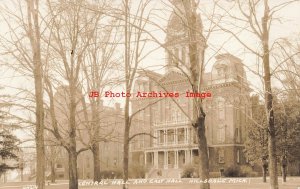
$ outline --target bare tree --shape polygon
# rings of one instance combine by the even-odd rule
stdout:
[[[35,106],[35,132],[36,148],[37,158],[36,171],[37,169],[36,178],[36,184],[39,189],[43,189],[45,184],[45,160],[44,137],[44,117],[43,94],[43,64],[41,50],[41,31],[39,0],[27,0],[25,4],[26,8],[26,12],[22,8],[22,3],[16,4],[20,11],[20,15],[13,12],[9,12],[8,10],[4,11],[5,15],[3,17],[10,31],[10,39],[5,39],[5,42],[2,41],[2,45],[6,50],[5,54],[11,56],[22,66],[21,69],[29,74],[33,77],[34,81],[35,93],[34,92]],[[18,33],[19,29],[14,31],[15,27],[7,18],[8,15],[15,19],[25,34]],[[29,42],[30,46],[29,46],[23,42]],[[3,10],[6,7],[2,7]]]
[[[199,43],[196,42],[204,38],[201,33],[199,38],[199,32],[197,32],[197,22],[199,22],[196,10],[196,2],[192,0],[193,1],[183,1],[184,9],[186,16],[186,24],[188,29],[189,47],[190,69],[191,87],[193,92],[197,93],[201,92],[203,85],[204,61],[204,57],[205,47],[206,43],[202,44],[203,46],[199,46]],[[198,137],[199,163],[199,175],[202,180],[209,180],[209,168],[208,149],[205,131],[206,130],[205,125],[205,118],[206,114],[204,112],[202,105],[202,99],[194,98],[193,101],[193,127],[194,127]],[[201,189],[209,189],[210,185],[208,182],[204,183],[199,184]]]
[[[176,15],[183,21],[185,29],[188,33],[190,66],[189,68],[170,51],[157,37],[153,36],[151,32],[146,30],[138,25],[130,23],[133,27],[141,30],[149,35],[151,39],[162,47],[173,57],[182,64],[174,65],[182,71],[187,78],[193,92],[197,93],[201,92],[201,88],[203,84],[202,76],[204,71],[205,64],[204,63],[204,50],[206,47],[206,40],[202,34],[199,25],[200,20],[196,10],[198,4],[194,1],[183,1],[181,6],[185,7],[181,10],[181,15]],[[188,115],[182,108],[174,98],[173,101],[190,120],[194,120],[192,125],[193,125],[197,134],[198,138],[200,166],[199,165],[200,178],[204,180],[209,178],[209,168],[208,151],[206,138],[205,131],[205,115],[204,111],[202,107],[202,100],[195,98],[193,101],[193,114],[194,112],[193,118]],[[164,31],[159,24],[147,20],[149,25],[153,25]],[[151,77],[151,75],[147,75],[166,91],[168,90],[162,86],[157,79]],[[213,32],[215,24],[212,24],[209,29],[207,36],[209,38],[210,33]],[[200,188],[209,188],[209,183],[204,183],[200,184]],[[175,9],[180,9],[180,7],[175,7]],[[204,42],[199,44],[199,41]],[[180,67],[185,65],[185,68]]]
[[[272,25],[274,23],[277,13],[285,7],[296,1],[293,0],[279,3],[270,8],[269,0],[245,1],[236,0],[231,4],[233,4],[229,10],[225,8],[219,2],[215,2],[220,8],[226,12],[231,21],[226,22],[227,26],[223,24],[218,24],[218,27],[223,31],[228,33],[234,37],[244,48],[252,53],[262,62],[263,72],[264,96],[268,130],[268,151],[269,163],[270,183],[272,189],[278,189],[278,173],[277,168],[276,145],[276,133],[274,119],[273,98],[272,85],[271,62],[270,55],[272,51],[272,45],[270,45],[270,37]],[[246,32],[255,38],[261,47],[252,47],[246,43],[240,35],[241,32]],[[239,11],[239,15],[234,14],[232,11],[237,10]],[[244,27],[238,27],[238,24],[244,24]],[[228,26],[236,26],[235,30],[234,30]],[[263,12],[260,12],[260,8],[262,8]]]
[[[124,64],[125,86],[125,90],[126,94],[131,92],[133,88],[133,83],[136,76],[137,70],[143,56],[142,55],[143,47],[145,46],[145,42],[142,34],[149,19],[149,14],[146,19],[144,16],[146,13],[145,9],[150,2],[149,0],[139,2],[138,7],[136,12],[132,14],[130,10],[131,10],[131,4],[128,0],[124,0],[124,11],[122,11],[121,15],[124,15],[124,31],[125,39],[124,46],[125,44],[124,55]],[[129,158],[130,131],[132,122],[132,118],[130,114],[130,97],[126,95],[125,99],[124,116],[125,123],[124,127],[123,150],[123,181],[126,183],[128,180]],[[123,187],[124,189],[128,187],[128,185],[124,183]]]
[[[48,23],[47,34],[43,39],[47,43],[49,48],[48,55],[49,65],[45,79],[45,81],[50,102],[50,114],[52,122],[52,129],[48,129],[56,138],[68,153],[69,171],[69,188],[74,189],[78,189],[77,157],[80,153],[88,149],[87,147],[78,149],[77,142],[77,130],[79,127],[78,115],[79,105],[82,99],[81,85],[79,79],[81,68],[85,59],[84,55],[88,48],[91,44],[91,40],[98,26],[99,16],[93,17],[88,10],[84,8],[87,3],[82,1],[68,2],[56,2],[48,1],[47,0],[50,18]],[[59,106],[63,109],[67,107],[65,110],[68,128],[63,128],[58,121],[58,114],[54,108],[58,106],[54,98],[54,89],[60,90],[61,95],[65,95],[65,101]],[[55,84],[61,86],[63,80],[68,86],[58,88]]]
[[[300,81],[299,72],[300,74],[300,68],[297,63],[300,57],[300,53],[298,37],[293,37],[286,38],[282,38],[276,41],[273,47],[273,51],[271,57],[276,61],[276,67],[272,70],[272,74],[276,80],[277,80],[281,83],[282,89],[276,94],[277,96],[275,104],[277,106],[275,109],[276,117],[275,124],[276,122],[277,135],[279,144],[278,147],[278,153],[280,157],[281,170],[283,179],[283,182],[286,182],[287,173],[287,169],[288,163],[293,161],[294,158],[297,158],[297,150],[295,154],[293,149],[291,146],[297,145],[297,137],[293,135],[298,132],[297,127],[295,122],[298,115],[295,110],[299,101],[300,97],[299,89]]]
[[[116,72],[119,63],[115,57],[118,38],[116,35],[117,33],[116,29],[115,24],[111,24],[113,25],[105,27],[101,26],[106,29],[99,29],[95,32],[93,37],[91,41],[92,45],[88,47],[85,55],[86,59],[82,68],[83,76],[83,80],[85,88],[82,90],[87,92],[85,94],[93,92],[97,92],[98,97],[90,97],[87,104],[85,100],[85,95],[83,98],[84,124],[86,127],[90,139],[90,143],[88,144],[81,140],[83,144],[86,144],[93,153],[94,171],[94,181],[101,181],[100,168],[100,147],[99,143],[102,141],[106,141],[110,140],[113,131],[105,133],[100,133],[101,127],[104,132],[104,128],[102,125],[102,121],[105,117],[100,115],[105,112],[101,109],[103,108],[101,98],[99,97],[103,96],[105,86],[106,87],[110,87],[118,83],[118,79],[111,76],[113,75],[117,75]],[[115,18],[111,23],[116,23]],[[100,23],[99,24],[99,28],[101,28]],[[88,116],[89,113],[92,116]]]

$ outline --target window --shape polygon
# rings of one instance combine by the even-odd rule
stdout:
[[[90,168],[90,160],[87,156],[86,160],[87,162],[86,167],[89,168]]]
[[[184,141],[184,128],[181,128],[177,130],[178,136],[178,143],[183,143]]]
[[[165,115],[166,113],[166,119],[167,123],[169,121],[171,121],[173,112],[172,109],[172,105],[170,101],[168,99],[166,102]]]
[[[225,73],[224,72],[224,68],[217,68],[217,71],[218,77],[224,77]]]
[[[163,130],[159,130],[159,144],[163,144],[164,142],[164,131]]]
[[[223,177],[224,175],[224,168],[221,168],[220,171],[220,176]]]
[[[245,158],[246,163],[249,163],[249,160],[248,153]]]
[[[225,163],[225,154],[224,149],[220,149],[219,152],[219,163]]]
[[[237,163],[240,163],[240,150],[237,150]]]
[[[139,164],[142,165],[143,165],[144,161],[144,155],[142,154],[140,154],[139,159]]]
[[[217,68],[217,74],[218,78],[224,78],[227,70],[226,70],[226,66],[224,67],[225,66],[220,66],[222,67]]]
[[[193,143],[195,144],[199,143],[197,141],[197,135],[195,131],[196,130],[192,130],[193,138]]]
[[[138,148],[143,148],[144,146],[144,135],[140,135],[138,138]]]
[[[62,164],[58,163],[56,167],[57,168],[63,168]]]
[[[172,129],[168,130],[167,130],[168,144],[174,143],[174,130]]]
[[[171,121],[177,121],[177,112],[176,107],[173,107],[173,109],[171,109]]]
[[[226,129],[226,125],[222,125],[218,128],[217,137],[217,142],[220,143],[225,143]]]
[[[219,100],[218,103],[218,116],[219,120],[225,120],[225,101],[223,98]]]
[[[64,174],[62,173],[60,174],[58,174],[58,178],[64,178]]]
[[[240,143],[240,132],[239,128],[236,128],[235,131],[236,142],[239,143]]]

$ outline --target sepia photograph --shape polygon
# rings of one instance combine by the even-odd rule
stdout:
[[[0,189],[236,189],[300,189],[300,0],[0,0]]]

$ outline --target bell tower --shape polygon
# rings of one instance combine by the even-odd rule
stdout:
[[[189,57],[189,44],[188,29],[183,2],[182,0],[173,0],[172,2],[173,10],[170,16],[167,27],[167,33],[165,41],[166,53],[166,72],[172,71],[176,71],[181,72],[181,69],[188,72],[190,66]],[[195,29],[197,33],[197,39],[199,54],[201,57],[206,44],[204,38],[202,34],[202,23],[199,13],[196,20],[197,22]],[[199,56],[199,60],[203,60]],[[180,67],[180,69],[177,68]]]

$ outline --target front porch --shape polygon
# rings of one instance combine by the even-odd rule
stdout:
[[[198,162],[198,157],[197,159],[198,153],[198,149],[169,149],[167,150],[160,150],[146,151],[144,156],[145,166],[150,168],[159,169],[178,169],[182,168],[186,165],[191,164],[197,164]]]

